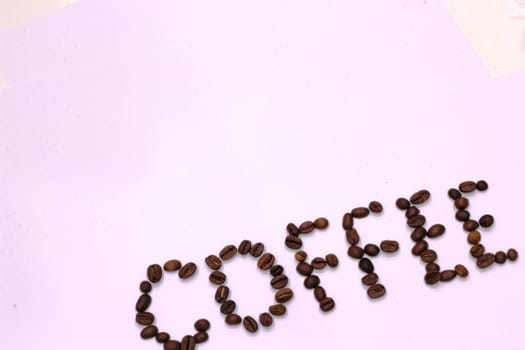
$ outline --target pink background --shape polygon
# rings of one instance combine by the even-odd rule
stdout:
[[[162,349],[155,341],[141,341],[134,320],[134,306],[147,265],[173,258],[199,263],[199,274],[188,284],[171,275],[153,295],[157,325],[177,339],[192,332],[195,319],[206,316],[212,323],[209,340],[202,349],[225,349],[231,341],[237,349],[401,348],[454,349],[523,349],[522,317],[525,310],[522,260],[480,272],[470,258],[464,232],[456,221],[447,189],[466,179],[487,179],[490,191],[472,196],[472,216],[492,213],[498,223],[482,237],[489,251],[514,247],[524,254],[522,202],[525,197],[524,74],[515,74],[493,80],[442,4],[429,1],[331,2],[289,1],[174,1],[83,1],[0,35],[0,67],[10,85],[0,93],[0,309],[0,349]],[[263,242],[285,267],[296,295],[285,318],[277,319],[273,328],[250,337],[243,329],[226,327],[214,299],[203,258],[245,238]],[[463,262],[472,273],[467,279],[432,288],[423,283],[424,266],[410,254],[411,244],[403,215],[394,206],[395,199],[427,187],[434,195],[423,211],[430,223],[445,223],[448,233],[431,242],[444,269]],[[356,223],[365,243],[397,238],[402,248],[396,256],[373,259],[378,273],[388,290],[386,298],[375,303],[367,299],[356,263],[346,256],[347,245],[340,224],[342,213],[379,199],[386,208],[380,219],[366,219]],[[330,218],[331,228],[304,240],[311,257],[334,251],[342,261],[336,271],[321,272],[322,284],[338,303],[335,311],[323,315],[295,271],[293,255],[284,245],[285,225],[321,216]],[[255,259],[237,259],[225,267],[240,314],[258,315],[273,301],[268,277],[256,271]]]

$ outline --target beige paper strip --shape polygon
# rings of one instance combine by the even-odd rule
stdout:
[[[4,79],[2,74],[0,71],[0,91],[4,88],[8,87],[7,86],[7,82]]]
[[[74,2],[76,0],[0,0],[0,31],[4,31],[30,21],[35,18]]]

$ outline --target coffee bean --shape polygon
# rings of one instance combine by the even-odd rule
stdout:
[[[325,229],[328,227],[329,223],[327,219],[323,217],[320,217],[315,220],[313,224],[315,228],[320,229]]]
[[[430,262],[434,262],[437,258],[437,254],[434,250],[428,249],[423,252],[422,252],[420,256],[422,260],[423,261],[428,263]]]
[[[265,271],[270,269],[273,265],[275,261],[275,258],[273,254],[269,253],[266,253],[260,257],[257,263],[257,265],[260,269]]]
[[[359,243],[360,238],[358,233],[356,229],[351,229],[346,231],[346,239],[349,244],[354,245],[358,243]]]
[[[297,226],[295,224],[291,223],[289,223],[286,228],[288,234],[296,236],[299,234],[299,230]]]
[[[304,284],[305,288],[309,289],[313,289],[319,285],[320,284],[320,280],[318,276],[314,275],[309,275],[311,276],[306,277],[304,281]]]
[[[241,317],[237,314],[228,314],[225,318],[225,320],[226,324],[231,325],[237,325],[241,323],[242,321]]]
[[[210,322],[206,319],[199,319],[194,323],[194,327],[197,331],[202,332],[209,330],[210,326]]]
[[[312,221],[304,221],[299,227],[299,233],[304,234],[312,232],[314,228],[314,225]]]
[[[353,219],[351,214],[349,213],[345,213],[343,217],[342,224],[344,230],[348,230],[352,229],[353,225]]]
[[[495,262],[495,258],[494,254],[490,253],[486,253],[479,257],[477,259],[476,263],[478,267],[483,269],[488,267],[494,263]]]
[[[289,288],[285,288],[278,290],[275,295],[275,300],[279,303],[283,303],[287,302],[293,298],[293,291]]]
[[[499,264],[503,264],[506,260],[507,258],[506,254],[502,251],[497,251],[495,255],[495,262]]]
[[[413,206],[410,206],[405,213],[406,218],[410,218],[415,216],[419,214],[420,212],[420,211],[417,207]]]
[[[440,280],[444,282],[450,281],[455,278],[457,274],[455,270],[450,270],[450,269],[448,270],[443,270],[441,273],[441,278]]]
[[[351,257],[355,259],[359,259],[363,257],[364,251],[361,247],[357,246],[353,245],[355,246],[350,246],[347,251],[347,254]]]
[[[455,200],[461,197],[462,196],[460,192],[456,189],[452,188],[448,190],[448,195],[451,199]]]
[[[467,235],[467,239],[468,243],[473,244],[477,244],[480,242],[481,238],[481,234],[477,231],[472,231]]]
[[[148,312],[140,312],[136,314],[136,322],[142,325],[151,325],[154,321],[154,316],[152,313]]]
[[[369,273],[363,276],[361,280],[363,284],[369,286],[374,284],[377,283],[377,282],[379,278],[377,274],[373,272],[371,273]]]
[[[165,263],[163,267],[165,271],[169,272],[173,272],[179,270],[181,266],[181,262],[180,261],[176,259],[173,259],[166,262]]]
[[[181,341],[181,345],[180,349],[183,350],[194,350],[196,344],[195,339],[194,337],[190,335],[187,335],[183,337]]]
[[[338,259],[336,255],[331,253],[325,256],[325,259],[327,263],[330,267],[336,267],[338,264]],[[510,260],[510,257],[509,258]]]
[[[367,290],[367,295],[372,299],[376,299],[381,297],[385,295],[386,291],[386,288],[381,284],[377,284],[370,286]]]
[[[363,272],[370,273],[374,271],[374,266],[372,262],[367,258],[361,258],[359,262],[359,267]]]
[[[485,249],[483,245],[481,244],[476,244],[471,247],[470,252],[471,256],[477,258],[483,255],[485,251]]]
[[[312,267],[315,269],[323,269],[326,265],[327,264],[325,259],[320,257],[315,257],[311,262]]]
[[[265,247],[263,243],[259,242],[254,244],[253,244],[250,250],[250,255],[254,256],[252,257],[257,257],[261,256],[264,251]],[[300,242],[300,239],[299,240]]]
[[[152,286],[150,282],[146,281],[142,281],[139,286],[140,291],[144,293],[148,293],[152,290]]]
[[[459,210],[463,210],[467,208],[469,204],[469,200],[467,198],[463,197],[458,197],[454,202],[455,207]]]
[[[398,198],[395,203],[396,207],[401,210],[405,210],[409,208],[410,207],[410,203],[408,199],[404,198]]]
[[[202,343],[208,340],[209,336],[207,332],[203,331],[199,331],[201,332],[198,332],[193,336],[195,340],[195,343],[198,344]]]
[[[474,191],[476,188],[476,183],[473,181],[463,181],[459,186],[459,190],[462,192],[466,193]]]
[[[468,232],[476,230],[479,228],[479,225],[477,221],[472,220],[468,219],[470,220],[466,220],[463,224],[463,229]]]
[[[331,310],[335,307],[335,303],[333,299],[330,297],[326,297],[326,298],[320,301],[320,309],[325,312],[327,312]]]
[[[381,250],[387,253],[393,253],[399,250],[399,244],[397,241],[391,240],[383,240],[380,244],[380,246]]]
[[[435,224],[430,227],[427,232],[427,236],[430,238],[433,238],[441,236],[445,231],[446,230],[444,225],[440,224]]]
[[[460,264],[457,264],[454,269],[458,276],[462,277],[463,278],[468,276],[468,270],[464,265]]]
[[[417,227],[419,228],[415,228],[411,234],[411,239],[416,242],[418,242],[422,240],[426,237],[427,232],[425,228],[421,227]]]
[[[486,228],[492,226],[494,222],[494,220],[493,216],[489,214],[484,214],[486,215],[481,216],[479,220],[479,223],[481,226]]]
[[[221,268],[222,264],[222,262],[220,258],[214,255],[210,255],[204,259],[207,266],[211,269],[215,270],[219,270]]]
[[[302,239],[296,236],[289,235],[286,237],[285,244],[286,246],[292,249],[300,249],[302,246]]]
[[[226,260],[233,258],[237,253],[237,247],[233,245],[227,245],[220,251],[219,255],[221,259]]]
[[[155,337],[157,342],[162,343],[164,343],[170,340],[170,335],[166,332],[159,332]]]
[[[244,255],[248,254],[250,251],[252,246],[251,241],[247,240],[243,240],[239,245],[238,252],[239,254]]]
[[[368,255],[371,256],[376,256],[379,254],[380,250],[378,246],[374,244],[366,244],[364,248],[364,252]]]
[[[455,215],[455,218],[459,221],[463,221],[461,222],[467,221],[470,217],[470,212],[469,212],[466,210],[458,210]]]
[[[438,283],[441,279],[441,275],[440,272],[435,271],[433,272],[427,272],[425,275],[424,279],[426,284],[431,285]]]
[[[286,309],[285,305],[281,304],[274,304],[276,305],[272,305],[269,307],[269,311],[272,315],[276,316],[280,316],[285,314],[286,313]]]
[[[274,277],[284,273],[284,268],[280,265],[274,265],[270,270],[270,274]]]
[[[369,209],[365,207],[358,207],[353,209],[352,208],[351,213],[352,217],[357,218],[363,218],[369,215]]]
[[[407,225],[413,228],[416,228],[424,225],[426,221],[426,220],[425,216],[421,215],[417,215],[407,219]]]
[[[309,264],[305,262],[299,262],[301,263],[297,264],[296,269],[298,273],[304,276],[309,276],[313,271],[313,267]]]
[[[220,308],[220,312],[224,314],[229,314],[235,311],[236,305],[236,303],[232,300],[226,300],[221,306]]]
[[[217,302],[222,304],[223,303],[228,299],[229,293],[229,288],[226,286],[221,286],[217,288],[215,295],[215,299]]]
[[[430,197],[430,192],[427,190],[423,189],[413,194],[410,198],[410,202],[413,204],[421,204],[427,201]]]
[[[268,312],[264,312],[259,315],[259,320],[262,326],[266,327],[270,327],[273,323],[273,318]]]
[[[488,189],[488,184],[487,182],[483,180],[479,180],[476,184],[476,188],[480,191],[484,191]]]
[[[149,339],[154,337],[156,336],[158,332],[158,328],[155,326],[153,324],[142,329],[141,333],[140,334],[141,338],[145,339]]]
[[[380,202],[376,201],[371,201],[373,202],[370,202],[368,207],[371,212],[378,213],[382,212],[383,208],[382,204]]]
[[[249,316],[245,316],[243,320],[243,324],[246,330],[251,333],[255,333],[258,329],[258,325],[256,321],[253,317]]]
[[[518,257],[518,252],[514,248],[510,248],[507,252],[507,258],[511,261],[515,261]]]
[[[188,263],[181,267],[181,268],[178,273],[180,278],[183,279],[187,279],[194,275],[197,269],[197,268],[196,264],[192,262],[188,262]]]
[[[414,245],[412,249],[412,254],[416,256],[420,256],[427,248],[428,250],[428,245],[427,241],[423,240],[421,240]]]
[[[304,251],[302,250],[295,253],[295,259],[300,262],[301,262],[305,261],[307,257],[307,253]]]
[[[151,264],[147,269],[147,275],[149,280],[153,283],[159,282],[162,278],[162,269],[160,265],[156,264]]]
[[[148,294],[142,294],[138,299],[136,303],[136,311],[141,312],[145,311],[150,305],[152,300],[151,296]]]
[[[275,289],[280,289],[286,287],[289,281],[287,276],[283,274],[279,275],[278,275],[272,278],[271,282],[271,286]]]
[[[209,276],[209,281],[214,284],[219,285],[221,285],[225,283],[226,279],[226,275],[223,273],[219,271],[213,271]]]
[[[314,295],[315,299],[319,302],[326,298],[326,292],[324,288],[320,286],[316,286],[314,290]]]
[[[425,267],[426,272],[439,272],[440,270],[440,266],[437,264],[433,262],[429,262],[431,263],[427,263]]]
[[[181,343],[178,341],[174,340],[170,340],[165,343],[164,344],[164,350],[181,350]]]

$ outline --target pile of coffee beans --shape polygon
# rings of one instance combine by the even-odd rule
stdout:
[[[154,325],[155,317],[152,313],[147,311],[152,301],[150,294],[153,286],[162,280],[163,276],[163,270],[168,273],[172,273],[178,271],[179,279],[187,279],[193,276],[198,268],[192,261],[183,265],[178,259],[173,259],[166,262],[163,267],[157,264],[150,265],[147,269],[147,280],[141,281],[139,287],[141,294],[136,303],[136,322],[141,325],[146,326],[140,331],[140,336],[144,339],[148,339],[155,338],[157,342],[163,344],[164,350],[194,350],[197,344],[202,343],[208,340],[208,334],[207,332],[210,327],[209,321],[205,319],[200,319],[195,322],[194,326],[197,332],[193,335],[184,335],[180,341],[171,338],[170,334],[166,332],[159,332],[158,328]]]

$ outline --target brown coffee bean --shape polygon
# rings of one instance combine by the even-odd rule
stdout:
[[[194,327],[197,331],[202,332],[206,331],[210,329],[210,322],[206,319],[199,319],[194,323]]]
[[[445,230],[445,226],[441,224],[435,224],[430,227],[427,232],[427,236],[430,238],[433,238],[438,237],[444,234],[446,229]]]
[[[313,289],[319,285],[320,284],[320,280],[318,276],[314,275],[309,275],[311,276],[306,277],[304,281],[304,284],[305,288],[309,289]]]
[[[140,291],[144,293],[148,293],[152,290],[152,286],[150,282],[146,281],[142,281],[139,286]]]
[[[370,259],[366,258],[361,258],[358,265],[361,270],[366,273],[370,273],[374,271],[374,266]]]
[[[197,269],[197,268],[196,264],[192,262],[189,262],[182,266],[178,273],[180,278],[183,279],[187,279],[194,275]]]
[[[399,250],[399,244],[397,241],[391,240],[383,240],[380,244],[380,249],[386,253],[393,253]]]
[[[136,311],[141,312],[145,311],[150,305],[152,300],[151,296],[148,294],[142,294],[138,299],[136,303]]]
[[[345,213],[342,220],[342,225],[344,230],[348,230],[352,229],[353,225],[353,219],[351,214],[349,213]]]
[[[287,276],[283,274],[279,275],[278,275],[272,278],[271,282],[271,286],[275,289],[281,289],[287,286],[288,282],[289,281]]]
[[[180,349],[183,350],[194,350],[196,345],[195,339],[194,337],[190,335],[187,335],[182,338],[181,343]]]
[[[440,270],[440,266],[437,264],[433,262],[429,262],[431,263],[427,263],[425,267],[426,272],[439,272]]]
[[[285,244],[286,246],[292,249],[300,249],[302,246],[302,239],[296,236],[289,235],[286,237]]]
[[[263,243],[259,242],[258,242],[254,244],[253,244],[250,250],[250,255],[254,257],[258,257],[261,256],[264,251],[265,247]]]
[[[469,201],[467,198],[463,197],[458,197],[454,202],[455,207],[459,210],[464,210],[468,207],[469,203]]]
[[[407,225],[413,228],[416,228],[424,225],[426,221],[426,220],[425,216],[421,215],[417,215],[407,219]]]
[[[171,259],[171,260],[165,262],[164,266],[163,267],[165,271],[169,272],[173,272],[179,270],[181,266],[181,262],[179,260],[175,259]]]
[[[315,220],[313,224],[316,229],[325,229],[328,227],[329,223],[327,219],[323,217],[320,217]]]
[[[363,218],[369,215],[369,209],[365,207],[358,207],[353,209],[352,208],[351,213],[352,217],[357,218]]]
[[[336,267],[338,264],[338,259],[336,255],[331,253],[325,256],[325,259],[327,263],[330,267]],[[510,257],[509,258],[510,260]]]
[[[438,283],[441,279],[441,275],[440,272],[435,271],[433,272],[427,272],[425,275],[424,279],[426,284],[431,285]]]
[[[262,326],[266,327],[270,327],[273,323],[273,318],[268,312],[264,312],[259,315],[259,320]]]
[[[325,259],[320,257],[315,257],[311,262],[312,267],[315,269],[323,269],[326,265],[327,264]]]
[[[215,270],[219,270],[222,266],[222,262],[220,258],[214,255],[210,255],[204,259],[207,266],[211,269]]]
[[[499,264],[503,264],[507,259],[507,258],[506,254],[502,251],[497,251],[495,255],[495,262]]]
[[[238,249],[238,253],[242,255],[245,255],[249,253],[251,249],[252,246],[251,241],[247,240],[243,240],[239,245]]]
[[[274,277],[279,275],[284,273],[284,268],[280,265],[274,265],[270,270],[270,274]]]
[[[142,329],[141,333],[140,334],[141,338],[146,339],[150,339],[156,336],[158,332],[158,328],[155,326],[153,324]]]
[[[429,262],[433,262],[437,259],[437,255],[435,251],[430,249],[428,249],[423,252],[422,252],[420,256],[422,260],[423,261],[429,263]]]
[[[481,216],[479,220],[479,223],[481,226],[486,228],[492,226],[494,222],[494,220],[493,216],[489,214],[484,214],[486,215]]]
[[[237,247],[233,245],[227,245],[220,251],[219,255],[222,260],[227,260],[233,258],[237,253]]]
[[[301,250],[295,253],[295,259],[300,262],[301,262],[305,261],[307,257],[307,253],[305,251]]]
[[[289,288],[285,288],[278,290],[275,295],[275,300],[279,303],[283,303],[287,302],[293,298],[293,291]]]
[[[226,300],[225,302],[221,304],[220,311],[221,313],[225,314],[229,314],[234,312],[236,307],[236,303],[232,300]]]
[[[421,227],[417,227],[419,228],[415,228],[411,234],[411,239],[416,242],[418,242],[422,240],[426,237],[427,232],[425,228]]]
[[[253,317],[249,316],[245,316],[243,320],[243,324],[246,330],[251,333],[255,333],[258,329],[258,325],[256,321]]]
[[[165,332],[159,332],[155,337],[157,342],[162,343],[164,343],[170,340],[170,336],[169,333]]]
[[[467,277],[469,273],[467,268],[463,265],[461,264],[457,264],[454,269],[458,276],[463,277],[461,278]]]
[[[209,276],[209,281],[214,284],[219,285],[221,285],[225,283],[226,279],[226,275],[220,271],[213,271]]]
[[[381,203],[377,201],[374,201],[370,202],[368,207],[370,211],[375,213],[379,213],[383,211],[383,207]]]
[[[299,262],[301,263],[297,264],[296,269],[298,273],[304,276],[309,276],[313,271],[313,267],[309,264],[305,262]]]
[[[152,313],[148,312],[140,312],[136,314],[136,321],[138,324],[145,325],[151,325],[154,321],[154,316]]]
[[[410,206],[405,213],[405,215],[407,219],[415,216],[419,214],[420,212],[420,210],[416,207],[414,206]]]
[[[488,189],[488,184],[487,182],[483,180],[479,180],[476,184],[476,188],[480,191],[484,191]]]
[[[421,204],[427,201],[430,197],[430,192],[427,190],[423,189],[413,194],[410,198],[410,202],[413,204]]]
[[[456,189],[452,188],[448,190],[448,195],[451,199],[455,200],[461,197],[462,196],[460,192]]]
[[[463,229],[468,232],[476,230],[479,228],[479,225],[477,221],[472,220],[468,219],[470,220],[466,220],[463,224]]]
[[[312,221],[304,221],[299,227],[299,233],[304,234],[312,232],[314,228],[314,225]]]
[[[373,272],[371,273],[369,273],[363,276],[361,280],[364,285],[370,286],[376,283],[378,283],[377,282],[379,278],[377,274]]]
[[[314,295],[315,299],[319,302],[326,298],[326,292],[324,288],[320,286],[316,286],[314,290]]]
[[[351,257],[355,259],[359,259],[363,256],[364,252],[364,251],[361,247],[357,246],[350,246],[347,251],[347,254]]]
[[[410,207],[410,203],[408,199],[404,198],[398,198],[395,203],[396,207],[401,210],[405,210],[409,208]]]
[[[269,307],[269,311],[272,315],[276,316],[280,316],[285,314],[286,313],[286,309],[285,305],[281,304],[274,304],[276,305],[272,305]]]
[[[378,246],[374,244],[366,244],[364,248],[364,252],[368,255],[371,256],[376,256],[379,254],[380,250]]]
[[[296,236],[299,234],[299,230],[297,226],[295,224],[291,223],[289,223],[286,228],[288,234]]]
[[[330,297],[326,297],[326,298],[320,301],[320,309],[325,312],[327,312],[331,310],[335,307],[335,303],[333,299]]]
[[[386,288],[381,284],[377,284],[370,286],[367,290],[367,295],[372,299],[376,299],[381,297],[385,295],[386,291]]]
[[[469,220],[470,216],[470,212],[469,212],[466,210],[458,210],[455,215],[455,217],[458,221],[462,221],[463,222]]]
[[[471,256],[477,258],[483,255],[485,251],[485,249],[483,245],[481,244],[476,244],[471,247],[470,252]]]
[[[151,264],[147,269],[147,275],[150,282],[154,283],[159,282],[162,278],[162,269],[160,265],[156,264]]]
[[[226,324],[231,325],[237,325],[241,323],[242,321],[241,317],[237,314],[228,314],[225,318],[225,320]]]
[[[476,263],[478,267],[483,269],[488,267],[494,263],[495,262],[495,258],[494,254],[490,253],[486,253],[479,257],[477,259]]]
[[[346,231],[346,239],[349,244],[354,245],[358,243],[359,243],[360,238],[358,233],[356,229],[351,229]]]
[[[441,273],[441,278],[440,280],[444,282],[450,281],[455,278],[457,274],[455,270],[450,270],[450,269],[448,270],[443,270]]]
[[[228,299],[229,293],[229,288],[226,286],[221,286],[217,288],[215,295],[215,299],[217,302],[222,304],[223,303]]]
[[[481,234],[477,231],[472,231],[467,235],[467,239],[468,243],[473,244],[477,244],[480,242],[481,238]]]
[[[198,344],[202,343],[208,340],[209,336],[207,332],[203,331],[199,331],[201,332],[198,332],[193,336],[195,340],[195,343]]]
[[[260,257],[257,263],[257,265],[260,269],[265,271],[270,269],[273,265],[275,261],[275,258],[273,254],[269,253],[266,253]]]
[[[428,250],[428,245],[427,241],[423,240],[421,240],[414,245],[412,249],[412,254],[418,256],[420,256],[427,248]]]
[[[515,261],[518,257],[518,252],[514,248],[510,248],[507,252],[507,258],[511,261]]]
[[[463,181],[459,186],[459,190],[462,192],[466,193],[474,191],[476,188],[476,183],[473,181]]]
[[[164,350],[181,350],[181,345],[179,341],[174,340],[170,340],[165,343],[164,344]]]

